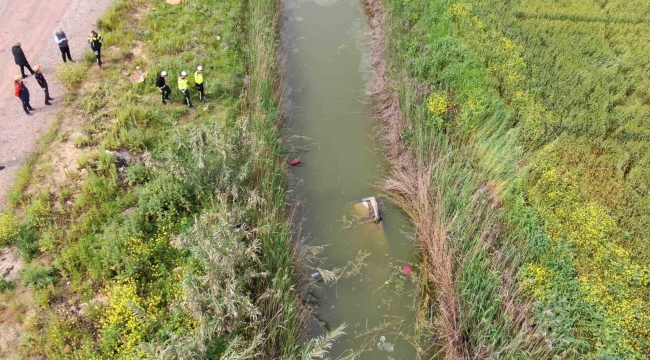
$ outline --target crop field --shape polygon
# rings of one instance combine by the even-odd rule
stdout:
[[[458,328],[465,338],[447,345],[461,349],[459,357],[487,353],[496,358],[549,357],[615,359],[642,359],[650,356],[650,231],[650,77],[650,3],[643,1],[464,1],[384,0],[387,48],[392,91],[399,96],[405,125],[400,138],[418,154],[418,163],[434,162],[438,171],[455,174],[455,182],[445,182],[434,176],[432,198],[440,200],[453,193],[457,201],[440,206],[450,220],[441,224],[457,225],[475,205],[462,203],[460,194],[487,191],[497,194],[487,201],[502,232],[487,258],[477,257],[474,245],[446,252],[454,259],[455,290],[460,306]],[[508,314],[507,298],[527,315],[527,325],[514,329],[496,324],[516,323],[517,317]],[[490,290],[489,276],[482,274],[480,264],[503,280]],[[504,278],[518,282],[518,292],[504,291]],[[450,307],[438,293],[438,307]],[[497,308],[474,319],[472,313]],[[483,331],[487,319],[493,331]],[[442,338],[454,333],[445,328]],[[468,241],[450,239],[452,245]],[[426,263],[441,260],[424,257]]]

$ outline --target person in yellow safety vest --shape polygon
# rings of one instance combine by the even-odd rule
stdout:
[[[199,99],[201,103],[205,103],[204,84],[203,71],[203,67],[199,65],[197,68],[197,70],[194,75],[195,86],[199,94]]]
[[[103,44],[103,37],[93,30],[88,38],[88,43],[90,46],[95,55],[95,57],[100,69],[102,68],[101,52],[101,48]]]
[[[178,79],[178,87],[184,97],[184,103],[188,105],[190,109],[191,108],[195,108],[194,107],[191,102],[188,87],[189,82],[187,78],[188,75],[186,71],[182,71],[179,78]]]

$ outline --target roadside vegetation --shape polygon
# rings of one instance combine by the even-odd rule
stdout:
[[[118,1],[97,24],[104,40],[104,70],[100,72],[88,57],[83,65],[65,65],[56,74],[71,91],[66,98],[68,106],[51,135],[21,173],[11,197],[10,210],[0,214],[0,243],[18,246],[25,264],[19,284],[2,283],[2,301],[7,303],[18,285],[33,295],[36,311],[20,315],[24,328],[21,355],[63,359],[133,359],[137,358],[202,359],[309,359],[324,352],[336,334],[306,342],[302,332],[306,315],[300,300],[299,258],[303,255],[293,246],[287,210],[285,164],[278,126],[281,119],[276,61],[277,23],[281,1],[189,0],[176,7],[157,0]],[[208,102],[193,110],[181,105],[181,96],[175,90],[172,105],[163,106],[153,82],[159,72],[166,69],[170,86],[176,90],[176,78],[182,69],[191,73],[199,63],[205,68]],[[147,72],[143,83],[129,81],[140,72]]]
[[[376,83],[380,117],[389,125],[386,136],[395,170],[384,187],[414,220],[423,252],[423,271],[430,285],[423,299],[420,328],[440,338],[448,358],[548,358],[639,359],[650,357],[650,278],[648,240],[650,195],[648,191],[649,152],[648,121],[650,109],[647,77],[648,57],[649,5],[641,1],[565,1],[560,4],[543,1],[492,1],[366,0],[367,7],[373,19]]]

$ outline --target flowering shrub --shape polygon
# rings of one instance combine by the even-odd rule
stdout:
[[[449,105],[448,101],[448,97],[446,92],[434,92],[429,98],[427,105],[429,110],[433,115],[437,116],[441,116],[445,114]]]
[[[546,233],[555,246],[565,241],[574,249],[573,261],[579,273],[578,278],[585,293],[587,302],[599,306],[605,313],[609,324],[621,330],[622,335],[618,344],[619,352],[631,358],[639,357],[639,352],[647,351],[649,346],[648,339],[650,335],[650,305],[644,300],[643,289],[650,285],[650,269],[647,264],[640,265],[633,261],[629,252],[617,243],[621,232],[616,223],[599,204],[588,199],[577,183],[577,177],[569,171],[556,168],[543,169],[539,179],[531,191],[531,198],[545,224]],[[523,287],[528,293],[536,297],[547,293],[550,273],[538,265],[531,265],[525,269]]]
[[[131,282],[113,284],[106,293],[110,300],[101,321],[101,333],[105,344],[108,338],[115,343],[115,349],[117,353],[116,359],[130,359],[144,356],[144,353],[136,347],[143,341],[156,315],[155,309],[148,308],[144,301],[137,293],[135,284]]]
[[[543,300],[547,298],[552,285],[552,279],[554,275],[552,270],[537,264],[530,263],[525,265],[522,271],[522,287],[525,292],[536,299]]]
[[[105,293],[109,300],[108,304],[104,309],[100,322],[101,344],[117,354],[117,359],[130,359],[142,357],[145,353],[137,346],[147,340],[151,335],[156,333],[160,320],[167,317],[169,305],[182,298],[181,280],[182,274],[180,252],[169,245],[169,238],[173,226],[167,224],[159,230],[155,237],[148,239],[133,235],[126,240],[125,253],[128,258],[127,274],[133,276],[122,280],[117,280],[108,285]],[[176,330],[190,326],[189,320],[176,323]],[[175,267],[180,271],[170,271]]]
[[[13,243],[16,239],[18,235],[20,228],[19,220],[15,214],[11,212],[0,212],[0,245],[2,246]]]
[[[469,16],[473,9],[473,5],[470,3],[453,3],[447,10],[447,14],[454,19],[458,19],[460,18]]]

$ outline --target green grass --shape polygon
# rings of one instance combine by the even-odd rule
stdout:
[[[80,64],[69,62],[71,63],[66,63],[57,67],[55,75],[58,81],[66,87],[69,91],[77,88],[85,79],[87,70],[87,66]]]
[[[271,358],[296,359],[325,349],[336,334],[303,345],[304,310],[300,301],[296,258],[300,252],[293,247],[287,211],[287,187],[280,134],[279,75],[275,66],[279,1],[189,0],[176,7],[157,0],[118,1],[97,24],[104,38],[104,70],[88,65],[88,73],[67,67],[58,72],[64,84],[78,89],[63,117],[82,119],[77,137],[51,135],[21,174],[12,209],[23,221],[19,228],[13,215],[1,214],[3,243],[17,243],[27,264],[22,274],[24,284],[35,293],[39,316],[25,328],[23,355],[62,359],[119,358]],[[201,63],[205,67],[208,103],[192,111],[180,105],[180,94],[173,92],[173,105],[163,106],[154,85],[155,75],[164,68],[170,75],[169,82],[174,90],[177,75],[182,70],[190,71]],[[76,161],[76,170],[54,188],[38,180],[49,178],[54,170],[46,152],[59,146],[84,149]],[[149,73],[144,84],[131,84],[123,74],[133,72],[138,65]],[[119,165],[109,151],[126,151],[141,160]],[[145,51],[146,59],[133,55],[135,46]]]
[[[33,289],[39,289],[51,284],[56,280],[53,273],[54,273],[53,269],[44,267],[37,264],[31,264],[21,270],[21,276],[23,284]]]
[[[4,279],[0,279],[0,294],[2,294],[6,292],[9,292],[15,289],[15,284],[12,282],[7,281]]]
[[[454,289],[459,299],[458,326],[464,341],[454,343],[460,356],[495,355],[499,358],[642,358],[649,355],[648,313],[647,216],[648,193],[640,180],[647,172],[647,110],[644,75],[647,64],[647,42],[647,4],[639,1],[594,2],[573,0],[551,8],[547,1],[412,1],[386,0],[385,5],[391,87],[399,98],[405,123],[400,137],[414,153],[417,167],[435,164],[430,180],[439,223],[453,229],[449,237],[457,284]],[[518,327],[508,304],[533,314],[528,327]],[[490,209],[494,199],[494,192],[504,208]],[[427,262],[439,261],[424,254]],[[537,343],[542,332],[546,343]]]

